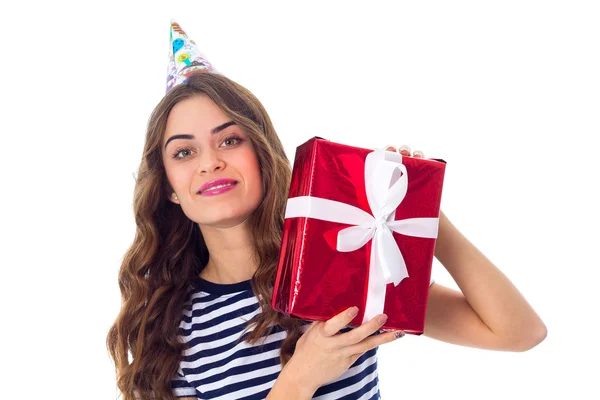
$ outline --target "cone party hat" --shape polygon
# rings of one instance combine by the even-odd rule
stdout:
[[[170,91],[173,87],[179,84],[184,83],[188,76],[197,72],[217,72],[202,53],[198,49],[194,41],[188,38],[187,34],[183,31],[178,23],[171,19],[170,36],[169,63],[168,68],[166,92]]]

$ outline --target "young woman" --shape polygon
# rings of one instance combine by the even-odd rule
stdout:
[[[152,113],[135,188],[134,210],[137,229],[134,242],[124,258],[118,278],[124,304],[106,340],[116,365],[118,386],[125,399],[214,399],[340,399],[379,399],[376,355],[377,347],[402,336],[378,331],[386,317],[382,315],[355,329],[348,328],[354,308],[344,311],[325,322],[304,322],[277,313],[270,307],[292,168],[264,107],[247,89],[218,74],[196,73],[166,94]],[[542,341],[547,333],[544,324],[510,281],[441,214],[435,255],[454,278],[461,292],[435,284],[430,287],[424,335],[448,343],[494,350],[525,351]]]

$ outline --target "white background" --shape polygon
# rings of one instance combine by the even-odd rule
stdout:
[[[493,352],[457,346],[413,335],[380,348],[379,374],[382,398],[516,399],[541,398],[598,398],[598,259],[598,134],[600,130],[600,14],[597,1],[523,1],[494,2],[468,1],[438,2],[294,2],[166,2],[161,5],[80,1],[71,5],[48,2],[3,5],[0,11],[1,75],[2,189],[1,226],[2,398],[116,399],[114,370],[105,347],[106,334],[120,307],[117,277],[121,260],[136,232],[132,212],[133,176],[141,157],[146,122],[165,90],[170,17],[175,18],[219,71],[251,90],[265,105],[292,161],[297,146],[315,135],[351,145],[369,148],[405,144],[448,162],[441,208],[455,225],[511,279],[548,325],[548,338],[536,348],[524,353]],[[437,259],[432,270],[438,284],[458,288]]]

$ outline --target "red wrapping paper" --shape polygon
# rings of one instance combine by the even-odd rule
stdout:
[[[349,307],[359,306],[359,313],[352,321],[350,326],[357,326],[362,323],[367,294],[372,239],[360,248],[350,252],[342,252],[335,250],[338,231],[353,225],[326,221],[314,218],[296,217],[285,219],[278,269],[272,301],[274,310],[305,320],[327,320]],[[372,150],[344,145],[314,137],[297,148],[293,169],[289,197],[310,196],[325,198],[354,206],[372,214],[367,198],[365,187],[365,159]],[[381,330],[401,329],[410,334],[423,334],[431,271],[436,239],[408,236],[393,232],[393,236],[404,258],[409,276],[401,281],[398,286],[386,284],[384,313],[389,316]],[[408,189],[404,199],[395,211],[395,220],[410,218],[439,217],[441,198],[445,168],[445,161],[437,159],[421,159],[403,156],[402,163],[406,166],[408,178]]]

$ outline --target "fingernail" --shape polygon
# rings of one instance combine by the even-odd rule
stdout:
[[[380,316],[379,315],[378,320],[379,324],[382,325],[386,322],[388,318],[387,315],[384,314]]]
[[[398,331],[394,333],[395,339],[397,339],[401,338],[405,336],[405,333],[401,331]]]
[[[357,316],[358,312],[358,307],[354,306],[348,311],[348,315],[353,318]]]

